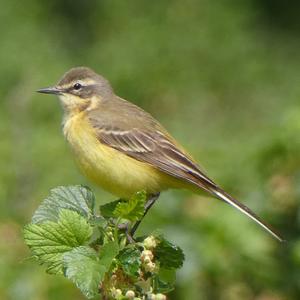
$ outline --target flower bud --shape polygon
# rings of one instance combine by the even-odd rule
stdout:
[[[157,246],[157,242],[154,236],[150,236],[146,238],[143,243],[145,248],[148,249],[152,249],[156,247]]]
[[[149,256],[145,256],[143,260],[145,264],[146,263],[147,264],[151,262],[151,258]]]
[[[111,277],[111,281],[112,283],[116,283],[117,279],[117,275],[115,274],[114,273]]]
[[[152,262],[150,262],[146,264],[145,265],[144,267],[147,272],[153,272],[155,270],[156,266],[156,264]]]
[[[126,297],[130,299],[134,299],[135,295],[134,291],[130,290],[128,290],[125,295]]]
[[[151,261],[153,258],[153,254],[151,250],[143,250],[141,254],[142,261],[144,259],[142,258],[149,257]]]
[[[158,293],[157,295],[156,293],[155,300],[166,300],[167,298],[164,294]]]
[[[119,289],[112,288],[111,293],[114,298],[120,297],[122,295],[122,291]]]

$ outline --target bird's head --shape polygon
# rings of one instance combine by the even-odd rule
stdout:
[[[61,80],[55,85],[50,87],[39,89],[37,92],[41,93],[58,95],[62,103],[65,112],[69,113],[76,112],[84,110],[88,108],[96,107],[99,103],[107,101],[112,97],[113,91],[108,81],[103,77],[99,75],[92,70],[86,67],[76,67],[78,68],[73,68],[64,74]]]

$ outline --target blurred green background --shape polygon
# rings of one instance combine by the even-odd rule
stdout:
[[[87,184],[94,188],[100,204],[115,198],[101,191],[80,175],[62,135],[60,126],[62,114],[57,98],[36,94],[35,90],[55,83],[69,67],[88,65],[109,79],[117,94],[141,106],[158,118],[207,170],[208,174],[229,192],[248,205],[276,227],[289,242],[280,244],[247,218],[228,206],[209,197],[202,197],[179,191],[165,192],[145,220],[139,233],[148,232],[158,228],[171,240],[183,248],[186,255],[185,265],[178,274],[176,290],[170,295],[170,299],[273,300],[300,299],[300,137],[300,75],[300,5],[298,1],[244,0],[210,1],[206,0],[142,1],[103,0],[99,1],[76,1],[2,0],[0,15],[0,77],[0,299],[26,300],[83,299],[79,291],[63,277],[46,275],[43,268],[28,260],[29,252],[22,239],[22,227],[29,222],[34,211],[50,189],[58,185]]]

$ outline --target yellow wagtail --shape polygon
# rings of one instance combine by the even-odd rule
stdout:
[[[64,108],[63,132],[73,151],[80,168],[87,177],[106,190],[126,200],[136,192],[144,190],[150,195],[155,195],[168,188],[184,188],[197,192],[204,190],[238,209],[256,222],[281,242],[282,238],[274,230],[247,207],[228,194],[217,185],[202,171],[198,165],[177,141],[149,114],[137,106],[115,95],[110,83],[104,78],[88,68],[84,67],[70,69],[55,86],[41,89],[37,92],[58,95]]]

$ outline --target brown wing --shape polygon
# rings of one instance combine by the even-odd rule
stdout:
[[[148,163],[152,166],[170,175],[201,186],[201,187],[207,191],[206,184],[216,186],[200,169],[198,165],[194,162],[185,154],[163,133],[157,130],[149,132],[134,128],[130,130],[123,130],[109,126],[101,125],[93,123],[93,127],[97,129],[98,139],[103,143],[126,154],[127,155],[140,161]]]
[[[209,192],[225,202],[231,205],[249,217],[280,241],[283,241],[280,235],[246,206],[235,199],[220,188],[200,170],[199,166],[190,158],[163,128],[159,123],[148,114],[136,106],[119,98],[118,106],[114,106],[109,113],[108,107],[106,111],[96,111],[90,114],[90,123],[95,128],[99,141],[137,160],[148,163],[152,166],[170,175],[191,183]],[[131,114],[128,113],[127,106],[131,107]],[[130,123],[127,119],[130,118]]]

